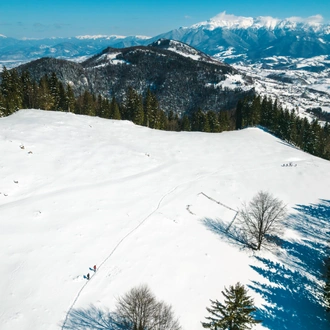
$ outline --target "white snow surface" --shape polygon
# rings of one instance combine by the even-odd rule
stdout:
[[[193,132],[164,132],[136,126],[130,122],[110,120],[64,113],[38,110],[23,110],[0,120],[0,255],[1,297],[0,326],[2,330],[43,329],[60,329],[72,310],[87,308],[92,304],[97,308],[114,310],[116,299],[135,286],[146,283],[158,298],[171,305],[184,330],[200,330],[212,298],[222,301],[221,289],[238,281],[249,286],[249,291],[258,307],[271,306],[276,316],[256,329],[284,329],[283,324],[288,325],[293,329],[326,329],[326,324],[321,322],[323,310],[309,300],[310,292],[318,292],[322,283],[318,268],[329,234],[327,227],[330,211],[330,162],[307,154],[257,128],[216,134]],[[286,223],[282,249],[253,253],[213,229],[212,224],[231,222],[243,202],[248,201],[260,190],[265,190],[287,203],[290,215]],[[251,287],[268,286],[269,295],[263,296]],[[95,274],[90,269],[95,264],[99,267]],[[88,282],[84,277],[89,272],[92,276]],[[305,327],[293,327],[301,322]]]

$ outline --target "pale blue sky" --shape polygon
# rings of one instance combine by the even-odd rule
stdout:
[[[70,36],[103,34],[108,35],[141,35],[154,36],[182,26],[188,26],[211,18],[224,11],[228,14],[253,17],[260,16],[271,16],[277,18],[284,18],[297,16],[305,18],[316,15],[322,15],[326,23],[330,23],[330,7],[329,0],[279,0],[267,1],[255,0],[251,1],[245,0],[201,0],[197,1],[191,0],[178,1],[170,0],[165,1],[139,0],[118,1],[114,0],[29,0],[0,0],[0,33],[9,37],[22,38],[66,37]]]

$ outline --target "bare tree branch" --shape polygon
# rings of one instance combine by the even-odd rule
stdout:
[[[267,241],[267,237],[279,235],[282,233],[283,223],[287,213],[286,208],[282,201],[274,197],[269,192],[259,191],[249,204],[243,204],[243,206],[239,213],[243,229],[246,234],[248,240],[253,248],[260,251],[261,246]]]

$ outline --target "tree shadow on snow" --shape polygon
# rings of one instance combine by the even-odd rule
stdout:
[[[297,231],[302,239],[289,241],[276,237],[273,243],[277,245],[276,249],[272,248],[273,252],[277,254],[280,263],[254,255],[259,265],[251,265],[251,268],[267,280],[267,284],[254,281],[248,286],[261,295],[267,303],[255,313],[257,319],[263,320],[262,324],[272,330],[294,329],[305,330],[315,329],[322,330],[329,330],[329,315],[322,304],[323,298],[323,283],[325,271],[325,260],[329,254],[328,246],[330,238],[330,200],[320,200],[320,204],[304,205],[298,205],[294,208],[296,212],[288,217],[286,228]],[[222,220],[205,218],[201,220],[209,230],[242,249],[249,247],[239,227],[234,225],[229,228]]]
[[[253,281],[249,287],[258,293],[265,299],[266,303],[256,314],[257,318],[263,320],[263,325],[273,330],[292,329],[313,329],[324,330],[329,329],[329,315],[322,304],[323,294],[322,282],[325,271],[325,259],[327,255],[327,245],[329,241],[330,209],[330,201],[322,200],[316,205],[298,205],[294,208],[297,212],[289,217],[286,227],[300,232],[303,239],[295,241],[289,241],[281,240],[282,253],[278,256],[283,263],[276,263],[266,258],[254,257],[260,262],[260,266],[251,266],[255,271],[268,280],[268,284]]]
[[[224,222],[220,219],[215,220],[210,218],[205,218],[201,220],[204,225],[212,232],[217,235],[218,235],[223,239],[221,240],[226,240],[228,243],[233,244],[242,249],[250,247],[250,246],[243,235],[239,228],[234,225],[229,226],[228,224]]]
[[[99,309],[93,305],[90,305],[90,307],[86,309],[75,309],[71,310],[62,329],[73,330],[85,330],[89,329],[104,330],[123,330],[128,329],[120,321],[119,317],[115,314],[105,310]]]

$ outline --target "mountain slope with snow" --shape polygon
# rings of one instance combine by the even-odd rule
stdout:
[[[322,264],[329,236],[330,194],[330,162],[311,156],[256,128],[218,134],[156,131],[130,123],[49,111],[23,110],[0,120],[0,258],[3,264],[0,269],[2,301],[0,324],[1,330],[36,329],[60,329],[72,311],[94,305],[97,310],[113,309],[117,298],[136,285],[146,282],[158,298],[172,305],[184,330],[202,329],[201,322],[207,314],[206,308],[210,305],[209,299],[222,299],[221,290],[226,286],[240,282],[246,285],[260,310],[257,316],[265,321],[258,329],[329,329],[319,296],[322,283]],[[268,191],[288,204],[289,214],[280,246],[274,252],[265,250],[255,254],[220,233],[221,224],[229,224],[235,217],[236,211],[244,201],[248,201],[260,190]],[[95,275],[91,269],[94,264],[99,267]],[[88,272],[93,275],[88,282],[84,277]]]
[[[272,56],[291,56],[295,58],[304,58],[322,55],[328,55],[330,48],[330,24],[322,24],[322,16],[311,17],[306,19],[294,17],[282,20],[270,17],[257,17],[257,18],[229,15],[224,12],[207,21],[198,23],[191,26],[173,30],[155,37],[155,39],[160,38],[175,39],[186,43],[208,54],[215,56],[224,51],[232,50],[233,54],[237,57],[252,61],[257,61],[265,57]]]

